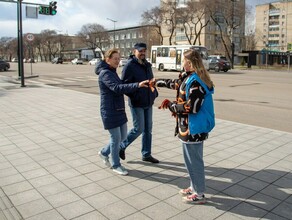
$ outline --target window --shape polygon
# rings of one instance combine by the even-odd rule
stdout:
[[[135,39],[136,39],[137,35],[136,32],[133,32],[132,34],[132,38]]]
[[[159,48],[157,48],[157,57],[168,57],[169,49],[170,48],[161,47]]]
[[[131,33],[127,33],[127,34],[126,38],[129,39],[130,39],[131,35]]]

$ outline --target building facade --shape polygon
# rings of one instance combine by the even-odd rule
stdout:
[[[188,2],[195,2],[200,5],[206,4],[202,7],[208,7],[205,0],[161,0],[161,6],[170,3],[174,4],[177,9],[178,14],[175,18],[175,27],[172,39],[172,44],[190,44],[186,37],[186,33],[193,33],[189,36],[194,40],[197,34],[198,39],[195,44],[205,46],[208,50],[210,54],[220,54],[226,56],[226,50],[232,51],[232,45],[234,45],[234,55],[235,57],[245,48],[245,0],[218,0],[210,1],[210,9],[212,12],[213,18],[215,18],[216,22],[211,18],[209,13],[205,9],[204,15],[200,17],[200,21],[196,25],[187,27],[181,21],[181,10],[187,10],[187,6]],[[169,45],[169,39],[170,35],[169,28],[169,24],[162,24],[163,44]],[[204,25],[206,22],[206,25],[203,29],[200,24]],[[196,31],[191,31],[192,28],[196,28]],[[196,18],[191,22],[196,23]],[[225,46],[222,40],[223,38],[225,42]],[[198,11],[197,13],[202,13],[202,11]]]
[[[129,56],[132,52],[135,44],[139,42],[143,42],[146,43],[148,48],[146,55],[149,59],[151,50],[150,49],[152,45],[156,45],[159,44],[159,37],[157,33],[157,28],[153,25],[143,25],[141,26],[137,26],[124,28],[120,28],[108,31],[111,43],[110,42],[109,48],[102,48],[105,50],[115,47],[115,48],[119,49],[121,56],[125,58]]]
[[[276,52],[285,52],[292,49],[291,47],[292,43],[292,0],[282,0],[282,1],[266,4],[256,5],[256,50],[264,50]]]

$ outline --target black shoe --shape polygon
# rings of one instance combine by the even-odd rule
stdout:
[[[125,160],[125,150],[120,148],[119,155],[119,157],[123,160]]]
[[[159,160],[156,159],[150,155],[149,157],[143,158],[141,159],[144,161],[150,162],[153,163],[159,163]]]

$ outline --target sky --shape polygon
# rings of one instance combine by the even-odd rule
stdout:
[[[82,26],[89,23],[96,23],[102,25],[109,30],[114,29],[114,23],[106,18],[109,18],[116,21],[115,26],[116,29],[139,25],[141,21],[141,16],[143,12],[152,8],[160,5],[160,0],[82,0],[57,0],[57,15],[51,16],[39,15],[38,19],[30,19],[26,18],[25,9],[25,4],[23,4],[23,33],[39,33],[43,30],[47,29],[54,30],[59,34],[75,35],[80,31]],[[0,0],[0,37],[17,37],[17,3],[1,2]],[[273,0],[246,0],[246,4],[253,6],[257,4],[261,4],[270,2]],[[51,0],[23,0],[23,2],[38,3],[48,5]]]

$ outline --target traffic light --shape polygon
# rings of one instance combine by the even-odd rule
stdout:
[[[57,13],[57,1],[52,1],[48,4],[50,5],[40,5],[39,8],[39,14],[48,15],[56,15]]]
[[[56,15],[57,11],[56,8],[57,10],[57,1],[52,1],[49,3],[50,11],[50,15]]]
[[[39,14],[48,15],[50,15],[51,11],[50,7],[45,5],[40,5],[39,8]]]

